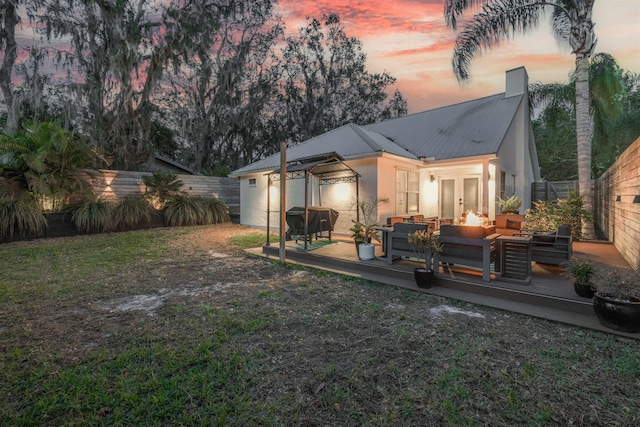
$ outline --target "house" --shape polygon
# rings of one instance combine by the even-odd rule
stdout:
[[[417,214],[444,219],[458,218],[469,210],[485,213],[493,220],[497,210],[496,197],[517,194],[523,201],[522,210],[531,206],[531,183],[540,179],[537,153],[530,120],[527,89],[528,76],[524,67],[506,71],[506,91],[499,94],[364,126],[348,124],[286,149],[286,209],[306,204],[333,208],[340,213],[334,231],[347,232],[356,216],[356,200],[389,199],[378,206],[378,219],[383,222],[387,217]],[[276,154],[233,171],[230,176],[241,180],[241,223],[252,227],[266,227],[268,212],[271,227],[277,229],[279,214],[279,184],[280,154]]]

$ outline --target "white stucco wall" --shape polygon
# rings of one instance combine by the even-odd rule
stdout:
[[[530,138],[528,114],[528,108],[524,102],[519,108],[509,129],[503,143],[498,152],[498,159],[495,163],[497,169],[496,174],[499,179],[500,171],[504,171],[506,176],[505,190],[507,197],[515,192],[523,201],[520,211],[522,212],[531,206],[531,184],[535,179],[530,149]],[[499,194],[499,180],[497,184],[496,194]]]
[[[339,217],[333,231],[340,233],[347,233],[352,224],[352,219],[356,219],[356,183],[342,183],[318,186],[317,180],[311,176],[309,185],[308,202],[309,206],[319,205],[332,208],[339,212]],[[264,172],[259,174],[243,176],[240,181],[240,197],[241,201],[240,218],[241,224],[252,227],[261,228],[267,228],[267,189],[268,179]],[[359,179],[359,188],[360,200],[368,200],[377,193],[377,157],[349,162],[349,166],[362,176]],[[304,206],[305,184],[305,179],[288,179],[286,190],[286,210],[296,206]],[[270,203],[270,220],[269,229],[274,232],[279,232],[280,210],[280,181],[274,181],[271,186]],[[256,186],[249,186],[249,179],[256,179]]]

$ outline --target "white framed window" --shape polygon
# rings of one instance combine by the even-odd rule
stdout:
[[[255,187],[257,185],[257,181],[256,178],[249,178],[248,181],[248,185],[251,187]]]
[[[419,174],[417,171],[403,170],[396,170],[396,215],[419,213]]]

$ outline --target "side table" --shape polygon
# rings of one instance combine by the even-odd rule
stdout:
[[[531,265],[532,261],[531,246],[531,237],[505,236],[499,236],[497,240],[499,247],[498,266],[497,270],[500,270],[500,279],[523,284],[529,284],[531,280]]]

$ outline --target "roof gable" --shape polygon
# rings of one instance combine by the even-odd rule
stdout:
[[[496,153],[505,136],[524,95],[505,98],[504,93],[491,96],[373,124],[366,126],[367,129],[383,135],[419,158],[448,159],[490,154]]]
[[[337,153],[341,158],[347,159],[373,155],[380,152],[388,152],[402,156],[417,159],[409,152],[390,141],[383,136],[354,124],[348,124],[310,139],[300,144],[287,147],[287,161],[291,161],[321,155],[332,152]],[[232,175],[236,176],[244,173],[268,170],[281,167],[279,154],[275,154],[234,171]]]

